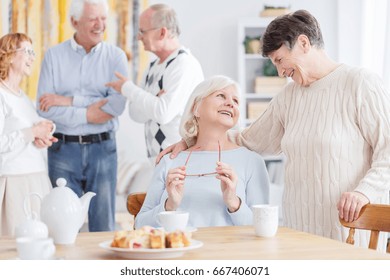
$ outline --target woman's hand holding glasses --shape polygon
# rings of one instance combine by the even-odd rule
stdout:
[[[221,181],[221,189],[223,196],[224,203],[225,203],[230,213],[236,212],[240,208],[241,202],[240,198],[237,196],[236,192],[237,180],[237,176],[234,170],[227,164],[219,161],[216,168],[217,174],[216,178]]]
[[[184,182],[186,171],[185,172],[186,166],[176,168],[168,170],[168,174],[166,180],[166,189],[168,194],[168,198],[165,203],[165,210],[170,211],[176,210],[180,205],[183,197],[184,191]]]

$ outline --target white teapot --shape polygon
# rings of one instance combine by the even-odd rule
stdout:
[[[96,195],[94,192],[86,192],[80,199],[75,193],[75,192],[66,186],[67,181],[63,178],[59,178],[56,182],[57,186],[51,190],[51,192],[42,199],[41,212],[41,218],[43,222],[45,222],[49,230],[49,234],[53,239],[55,244],[74,244],[76,237],[86,218],[90,203],[91,198]]]
[[[22,237],[37,238],[48,238],[48,227],[44,223],[39,220],[36,212],[31,211],[28,206],[28,201],[29,203],[30,196],[37,196],[41,200],[41,196],[37,193],[31,193],[26,195],[24,199],[24,210],[26,217],[24,221],[15,228],[15,237],[18,238]]]

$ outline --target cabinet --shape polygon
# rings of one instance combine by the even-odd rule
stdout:
[[[242,90],[241,105],[240,109],[241,113],[241,117],[240,122],[241,126],[247,126],[264,111],[270,101],[276,92],[277,86],[278,84],[283,83],[283,79],[276,77],[264,77],[264,70],[270,62],[268,58],[264,58],[259,52],[259,44],[255,41],[261,37],[272,18],[244,18],[239,20],[238,29],[238,81]]]
[[[238,82],[242,91],[240,111],[240,126],[243,127],[247,126],[263,112],[267,108],[268,104],[274,96],[284,85],[288,81],[278,77],[265,77],[268,67],[269,59],[262,56],[259,52],[260,45],[255,41],[264,33],[266,28],[273,18],[244,18],[239,20],[238,25]],[[271,182],[270,198],[270,203],[280,205],[280,220],[281,218],[281,205],[283,189],[284,167],[284,157],[280,155],[274,156],[264,156]],[[252,44],[247,43],[252,41]]]

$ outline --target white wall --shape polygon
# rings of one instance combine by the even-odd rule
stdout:
[[[231,77],[237,80],[237,27],[238,19],[242,17],[257,17],[265,4],[269,3],[273,5],[283,4],[290,2],[292,10],[302,9],[306,9],[316,16],[322,27],[325,43],[330,56],[334,57],[337,52],[337,34],[336,29],[337,0],[331,0],[322,1],[302,0],[281,1],[237,0],[149,0],[149,4],[162,3],[166,3],[175,9],[178,15],[181,28],[182,29],[181,42],[192,50],[193,54],[199,59],[204,69],[206,77],[216,74],[223,74]]]
[[[338,52],[338,61],[351,65],[357,66],[361,64],[362,58],[362,46],[360,43],[362,39],[362,32],[359,32],[363,29],[362,22],[362,0],[339,0],[337,4],[337,9],[339,17],[337,25],[338,34],[336,39]]]
[[[317,1],[309,0],[272,1],[244,0],[149,0],[149,4],[166,3],[175,9],[178,15],[182,33],[180,38],[183,45],[191,49],[192,53],[198,58],[203,68],[206,77],[217,74],[224,74],[237,80],[237,23],[240,17],[257,17],[265,4],[270,5],[285,5],[291,3],[291,10],[305,9],[311,12],[319,21],[322,29],[325,42],[325,47],[331,58],[338,59],[338,12],[338,0]],[[121,127],[118,133],[118,149],[122,156],[126,156],[129,161],[142,160],[146,158],[143,126],[130,121],[127,112],[120,119]]]

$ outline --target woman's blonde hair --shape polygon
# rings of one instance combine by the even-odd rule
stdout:
[[[237,94],[240,96],[240,88],[237,82],[228,77],[221,75],[216,75],[200,83],[193,91],[186,105],[183,115],[181,119],[180,128],[180,134],[182,138],[186,139],[195,137],[196,138],[199,132],[199,130],[197,118],[194,113],[196,113],[203,99],[216,91],[221,90],[225,88],[230,86],[234,86]]]
[[[0,38],[0,79],[4,80],[5,79],[7,78],[9,74],[9,70],[12,63],[12,59],[13,59],[15,55],[15,51],[19,48],[20,48],[22,42],[27,41],[31,43],[32,43],[32,40],[26,35],[22,33],[10,33]]]

